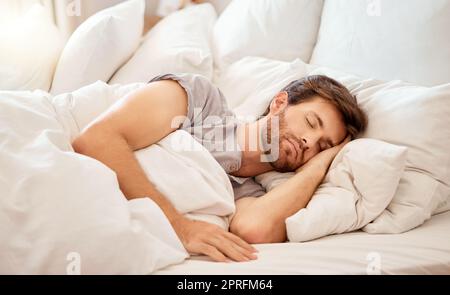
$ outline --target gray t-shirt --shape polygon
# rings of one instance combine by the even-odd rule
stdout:
[[[233,187],[235,199],[236,200],[242,197],[258,197],[266,193],[263,187],[252,178],[243,178],[230,175],[230,173],[240,170],[242,153],[239,148],[236,138],[236,128],[240,124],[234,113],[229,109],[224,96],[221,91],[206,78],[200,75],[192,74],[165,74],[154,78],[148,83],[163,80],[172,80],[177,81],[182,88],[186,91],[188,99],[188,105],[187,118],[179,128],[188,132],[209,151],[228,174]]]

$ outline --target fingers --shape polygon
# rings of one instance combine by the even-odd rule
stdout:
[[[245,249],[254,252],[252,253],[257,252],[259,251],[254,247],[249,244],[239,237],[229,232],[224,232],[225,236],[236,244]]]
[[[241,253],[245,255],[249,260],[256,260],[257,258],[253,251],[249,251],[234,243],[233,242],[232,246]]]
[[[235,261],[242,262],[248,261],[252,259],[254,259],[257,257],[249,257],[252,255],[250,251],[248,251],[240,247],[229,240],[222,236],[217,236],[210,239],[209,239],[208,243],[213,246],[225,255],[231,259]]]
[[[243,255],[250,260],[254,260],[257,259],[257,256],[255,255],[253,250],[252,247],[249,249],[243,247],[229,238],[228,239],[228,235],[225,235],[221,237],[222,241],[222,243],[227,244]]]
[[[196,221],[196,222],[185,223],[184,230],[188,233],[180,236],[185,237],[182,240],[183,244],[189,253],[200,254],[206,255],[219,262],[226,262],[231,261],[227,258],[237,261],[249,261],[257,258],[254,253],[257,250],[238,237],[228,232],[217,226],[203,222]]]
[[[343,141],[340,145],[342,146],[350,142],[351,140],[351,135],[348,135]]]
[[[217,262],[229,262],[229,259],[214,247],[207,244],[203,244],[200,248],[200,252],[210,257]]]
[[[341,143],[333,147],[332,149],[334,149],[336,153],[337,154],[345,145],[351,141],[351,137],[349,134]]]

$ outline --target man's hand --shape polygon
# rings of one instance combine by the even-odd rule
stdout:
[[[191,254],[203,254],[208,256],[218,262],[230,262],[229,258],[236,261],[249,261],[257,258],[254,253],[258,251],[253,247],[237,236],[224,230],[218,226],[206,222],[190,220],[184,217],[181,217],[172,223],[172,224],[178,236],[182,242],[186,250]]]
[[[308,167],[311,166],[318,166],[322,168],[325,176],[326,172],[334,159],[339,152],[347,143],[351,141],[350,135],[346,137],[343,142],[338,145],[331,148],[325,150],[319,153],[312,158],[306,163],[300,167],[296,170],[297,173],[302,171]]]

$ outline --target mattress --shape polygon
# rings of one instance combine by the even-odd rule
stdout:
[[[262,244],[255,247],[259,250],[257,261],[248,262],[217,263],[204,256],[193,256],[181,264],[169,266],[154,273],[160,275],[194,275],[209,274],[213,275],[224,274],[242,275],[255,274],[393,274],[450,274],[450,211],[434,216],[421,226],[410,231],[400,234],[370,234],[360,231],[330,236],[309,242],[299,243]]]

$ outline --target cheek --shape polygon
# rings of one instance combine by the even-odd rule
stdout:
[[[280,156],[282,157],[286,157],[287,155],[287,153],[289,149],[286,143],[284,137],[280,142],[280,149],[279,147],[280,152]]]
[[[285,139],[282,139],[279,146],[279,161],[285,162],[288,161],[289,157],[290,151],[289,145],[287,144]]]
[[[302,137],[307,131],[308,129],[303,122],[296,120],[298,121],[294,124],[288,124],[286,129],[287,129],[290,134],[298,138]]]
[[[300,112],[294,112],[291,110],[287,110],[286,115],[284,120],[285,128],[292,134],[299,137],[300,136],[306,131],[308,130],[308,127],[306,122],[304,118],[305,118],[305,114]]]

